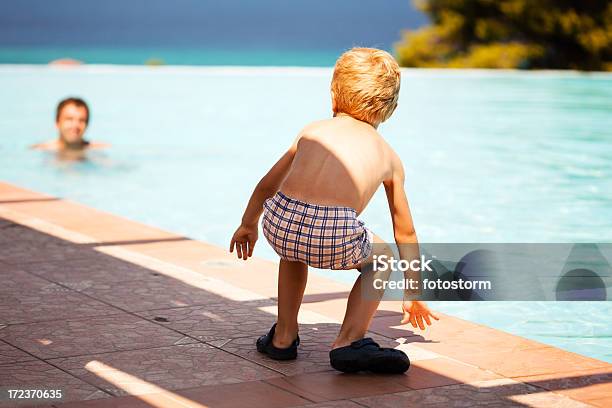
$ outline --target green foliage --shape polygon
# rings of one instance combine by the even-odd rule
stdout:
[[[414,31],[404,31],[402,40],[396,44],[396,54],[401,65],[416,67],[465,67],[488,68],[541,68],[595,70],[612,70],[612,0],[415,0],[415,4],[430,17],[433,25]]]

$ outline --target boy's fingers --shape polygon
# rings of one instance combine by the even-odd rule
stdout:
[[[436,315],[430,312],[429,315],[435,319],[435,320],[439,320],[439,317]]]
[[[239,259],[242,258],[241,244],[242,243],[238,242],[237,241],[236,248],[237,255]]]
[[[233,252],[234,247],[234,243],[235,243],[234,239],[232,239],[230,245],[230,252]]]
[[[421,330],[425,330],[425,328],[422,317],[419,315],[416,320],[417,320],[418,325]]]
[[[404,312],[403,317],[400,322],[400,324],[404,324],[408,323],[410,318],[410,314],[408,312]]]
[[[247,259],[248,250],[247,248],[247,244],[248,243],[244,242],[242,244],[242,259],[245,260]]]
[[[416,322],[416,318],[414,314],[411,313],[410,316],[410,322],[415,329],[417,326]]]
[[[252,256],[253,254],[255,243],[254,241],[250,242],[249,243],[249,256]]]
[[[426,325],[430,325],[432,324],[430,319],[428,315],[427,314],[423,316],[425,321],[428,324]]]

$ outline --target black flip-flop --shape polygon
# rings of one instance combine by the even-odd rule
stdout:
[[[272,341],[275,333],[276,323],[275,323],[267,334],[260,337],[256,343],[257,350],[261,353],[267,354],[271,358],[277,360],[291,360],[297,358],[297,347],[300,342],[299,335],[288,348],[278,348],[274,346]]]
[[[408,370],[410,363],[408,356],[400,350],[380,347],[372,338],[364,338],[351,343],[349,346],[341,347],[330,351],[330,362],[333,368],[340,371],[350,373],[361,371],[369,371],[378,373],[401,374]]]

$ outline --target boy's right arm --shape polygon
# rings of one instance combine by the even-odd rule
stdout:
[[[250,198],[246,209],[243,215],[241,224],[233,235],[230,245],[230,253],[236,246],[237,256],[245,260],[253,254],[254,245],[257,240],[259,219],[263,210],[263,204],[266,199],[272,197],[279,189],[290,168],[297,149],[297,145],[301,135],[299,135],[295,140],[291,146],[258,183]]]

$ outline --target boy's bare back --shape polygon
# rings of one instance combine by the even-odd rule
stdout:
[[[397,156],[372,125],[355,119],[347,115],[339,115],[331,119],[315,122],[307,126],[296,139],[297,146],[294,159],[287,175],[279,190],[291,197],[315,204],[353,207],[360,214],[383,181],[390,179],[400,162]]]

